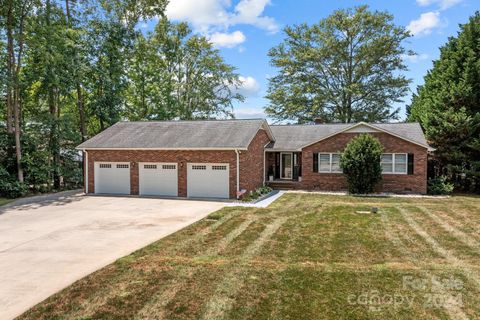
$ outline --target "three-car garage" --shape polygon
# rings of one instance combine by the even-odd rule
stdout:
[[[175,197],[179,196],[179,167],[178,163],[166,162],[141,162],[133,164],[126,162],[95,162],[94,168],[95,194],[131,194],[131,172],[132,166],[138,165],[138,194],[142,196],[152,196]],[[186,181],[187,189],[187,197],[196,198],[229,198],[230,194],[229,163],[187,163]]]

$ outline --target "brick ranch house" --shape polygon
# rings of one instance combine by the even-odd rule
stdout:
[[[186,197],[236,198],[263,185],[269,185],[275,188],[338,191],[346,189],[346,181],[339,167],[339,154],[353,137],[361,133],[368,133],[378,138],[384,149],[381,161],[384,176],[378,186],[377,191],[400,193],[427,193],[427,153],[430,149],[418,123],[393,123],[371,124],[362,122],[354,124],[276,125],[270,125],[263,119],[240,120],[176,121],[148,122],[120,122],[110,127],[77,147],[85,156],[85,192],[89,194],[120,194]]]

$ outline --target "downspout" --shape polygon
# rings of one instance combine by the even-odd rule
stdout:
[[[272,142],[269,141],[268,143],[264,145],[263,154],[263,186],[265,186],[266,182],[266,150],[265,150],[267,146],[268,145]]]
[[[239,178],[240,170],[240,166],[239,153],[238,149],[235,149],[236,155],[236,196],[237,200],[239,198],[240,186],[240,176]]]
[[[84,165],[85,175],[85,193],[87,194],[89,193],[88,186],[89,182],[88,175],[89,170],[88,163],[88,152],[84,149],[83,151],[85,155],[85,167]]]

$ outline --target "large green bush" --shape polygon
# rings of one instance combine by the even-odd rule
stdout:
[[[381,173],[382,171],[380,161],[383,149],[378,139],[369,134],[361,134],[351,140],[347,145],[340,159],[340,165],[347,180],[349,192],[355,194],[364,194],[373,192],[375,186],[381,179]]]
[[[428,182],[427,193],[433,195],[444,195],[452,193],[452,192],[454,188],[454,184],[448,182],[446,177],[444,176],[439,176],[439,177],[428,179]]]

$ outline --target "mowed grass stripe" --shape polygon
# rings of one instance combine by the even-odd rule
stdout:
[[[399,233],[398,222],[393,224],[387,215],[382,215],[382,221],[385,227],[384,229],[386,236],[389,240],[404,256],[404,260],[408,260],[414,263],[420,262],[416,257],[411,256],[411,252],[409,246],[407,246],[402,238],[409,237],[403,230]],[[441,305],[445,311],[451,319],[460,319],[465,320],[470,319],[465,313],[458,305],[450,304]],[[428,268],[420,269],[420,271],[422,277],[429,279],[434,279],[434,274]],[[448,299],[453,299],[453,296],[444,288],[437,282],[436,284],[440,291],[439,293],[445,297],[448,297]]]
[[[445,230],[450,233],[459,240],[471,248],[480,253],[480,242],[479,242],[470,236],[463,232],[458,229],[450,223],[444,219],[433,213],[428,209],[422,206],[416,207],[423,213],[429,217],[433,220]]]
[[[428,234],[434,239],[435,239],[440,246],[450,252],[456,257],[466,263],[472,265],[480,265],[480,253],[474,246],[470,246],[459,239],[454,233],[450,232],[426,213],[420,209],[421,206],[406,206],[402,208],[409,213],[411,218],[415,220],[422,228]]]
[[[225,276],[223,281],[218,285],[215,293],[207,303],[201,319],[222,319],[224,316],[230,309],[234,301],[232,297],[236,296],[243,283],[242,280],[247,272],[246,268],[242,265],[260,251],[263,246],[281,226],[284,223],[291,217],[284,216],[276,219],[268,225],[255,241],[245,249],[245,251],[240,258],[240,264],[235,265],[235,267],[230,273]]]
[[[468,264],[463,261],[459,259],[450,251],[440,246],[438,242],[419,225],[411,216],[411,214],[407,213],[404,208],[399,208],[399,209],[406,221],[413,230],[419,235],[437,252],[441,255],[451,264],[463,270],[468,279],[472,281],[479,290],[480,288],[480,278],[478,274]]]
[[[196,277],[201,270],[197,268],[196,273],[194,270],[190,270],[189,274],[180,281],[173,280],[167,288],[163,291],[158,293],[136,314],[136,318],[139,319],[148,318],[149,313],[150,314],[154,315],[154,319],[162,319],[166,318],[166,308],[175,298],[180,291],[186,287],[187,283]],[[260,215],[251,214],[246,217],[244,221],[224,236],[215,246],[205,247],[204,251],[198,253],[193,259],[200,259],[205,261],[205,257],[213,258],[223,251],[226,247],[246,230],[251,223],[260,218]],[[218,224],[216,230],[219,226]]]

